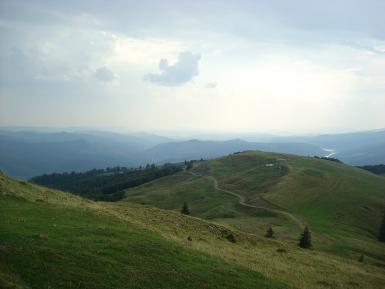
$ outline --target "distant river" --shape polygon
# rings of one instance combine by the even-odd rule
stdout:
[[[336,154],[336,150],[327,148],[322,148],[327,154],[323,157],[331,157]]]

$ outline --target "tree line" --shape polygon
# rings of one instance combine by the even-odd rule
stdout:
[[[124,190],[129,188],[134,187],[164,176],[170,175],[183,170],[183,164],[166,164],[161,166],[157,166],[153,164],[149,164],[144,167],[135,168],[119,167],[120,166],[103,169],[94,169],[84,172],[70,172],[46,174],[39,176],[33,177],[30,181],[34,183],[48,187],[65,191],[88,198],[99,201],[116,201],[124,198]]]
[[[377,165],[370,165],[358,166],[359,168],[372,172],[372,173],[382,175],[380,174],[385,174],[385,165],[383,164],[379,164]]]
[[[330,157],[325,157],[313,156],[315,157],[313,158],[326,160],[339,163],[343,163],[342,161],[336,158]]]

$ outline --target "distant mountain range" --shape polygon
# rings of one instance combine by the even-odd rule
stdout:
[[[33,176],[51,172],[80,171],[88,170],[94,168],[102,168],[110,166],[136,166],[141,163],[138,160],[137,154],[162,142],[170,141],[170,139],[154,135],[147,134],[133,135],[126,135],[107,132],[60,132],[54,133],[23,131],[0,131],[0,168],[10,175],[25,178],[29,178]]]
[[[280,138],[281,141],[286,142],[302,142],[316,145],[323,149],[327,148],[332,150],[334,152],[333,157],[338,158],[344,162],[350,164],[355,165],[378,164],[385,163],[385,129],[377,130],[360,132],[339,134],[333,134],[305,137],[286,137]]]
[[[305,156],[324,156],[330,154],[348,164],[361,165],[385,163],[385,130],[330,135],[308,136],[296,136],[284,137],[269,135],[244,135],[244,139],[220,140],[183,140],[169,138],[153,134],[141,133],[128,135],[109,132],[93,131],[71,132],[52,132],[5,130],[0,130],[0,168],[10,175],[24,178],[28,178],[46,173],[70,171],[83,171],[95,168],[104,168],[110,166],[124,166],[133,167],[153,163],[178,162],[193,159],[208,159],[230,154],[237,151],[254,150],[295,154]]]

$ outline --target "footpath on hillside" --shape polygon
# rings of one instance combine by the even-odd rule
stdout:
[[[248,204],[243,196],[239,195],[238,193],[221,188],[220,189],[218,181],[215,177],[211,176],[208,176],[200,175],[191,171],[189,171],[189,173],[195,176],[204,178],[208,179],[212,181],[214,185],[214,189],[233,196],[237,197],[239,201],[239,204],[243,206],[258,209],[263,209],[280,214],[284,215],[285,216],[294,222],[300,229],[304,229],[306,225],[306,223],[299,218],[293,214],[287,211],[279,209],[274,208],[270,208],[266,206]]]

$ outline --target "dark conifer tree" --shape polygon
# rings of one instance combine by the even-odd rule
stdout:
[[[358,260],[359,262],[363,263],[364,261],[364,255],[361,255]]]
[[[312,247],[311,240],[311,233],[308,227],[306,226],[303,232],[300,237],[299,242],[299,246],[302,248],[310,248]]]
[[[381,225],[378,238],[380,240],[378,241],[385,242],[385,210],[384,212]]]
[[[181,212],[181,213],[186,215],[190,215],[190,211],[189,210],[188,205],[185,201],[182,207]]]
[[[269,227],[267,231],[266,232],[265,237],[268,238],[274,238],[274,232],[272,228],[273,227]]]

